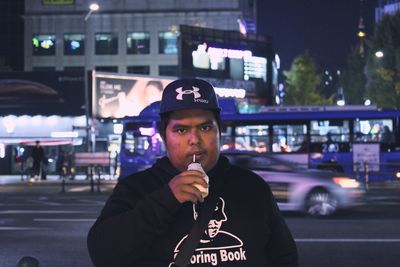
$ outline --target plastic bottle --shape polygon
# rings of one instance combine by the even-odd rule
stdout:
[[[195,153],[193,156],[193,162],[189,164],[187,170],[193,170],[198,171],[204,174],[206,175],[202,178],[207,182],[208,185],[209,181],[209,178],[202,167],[200,163],[196,162]],[[199,184],[194,184],[195,187],[199,189],[199,190],[202,194],[203,198],[207,197],[208,195],[208,188],[206,188]]]

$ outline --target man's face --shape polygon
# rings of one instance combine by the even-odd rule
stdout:
[[[217,123],[212,112],[208,110],[196,109],[190,109],[188,110],[184,110],[172,112],[166,130],[165,143],[168,156],[173,166],[179,170],[182,171],[186,170],[189,163],[193,162],[193,154],[196,154],[196,161],[201,163],[202,167],[206,172],[213,168],[217,162],[219,155],[220,142],[219,137],[219,131]]]

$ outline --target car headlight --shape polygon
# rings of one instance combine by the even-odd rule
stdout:
[[[360,185],[360,183],[354,179],[353,179],[346,177],[333,177],[332,179],[334,183],[344,188],[358,188]]]

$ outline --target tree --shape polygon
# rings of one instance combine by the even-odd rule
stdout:
[[[346,102],[346,104],[363,104],[365,100],[366,94],[366,90],[365,86],[366,82],[366,79],[364,71],[365,64],[365,60],[360,53],[359,47],[354,47],[350,53],[347,59],[347,63],[346,67],[341,76],[341,83],[343,86],[343,90]]]
[[[317,67],[315,62],[313,58],[306,52],[296,57],[293,61],[290,71],[284,71],[283,73],[286,78],[286,89],[285,87],[286,95],[284,101],[285,105],[316,105],[329,104],[333,100],[323,98],[317,90],[317,88],[321,81],[321,76],[317,72]]]
[[[368,44],[369,48],[369,51],[367,63],[367,93],[372,102],[376,104],[380,107],[393,107],[400,108],[400,12],[395,13],[397,14],[384,16],[380,22],[375,27],[374,35]],[[378,51],[382,51],[383,55],[382,57],[378,57],[374,54]]]

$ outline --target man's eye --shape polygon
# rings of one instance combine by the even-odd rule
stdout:
[[[178,134],[183,134],[187,132],[187,130],[183,128],[179,128],[175,130]]]
[[[212,126],[210,125],[205,125],[201,127],[201,130],[204,131],[208,131],[212,129]]]

